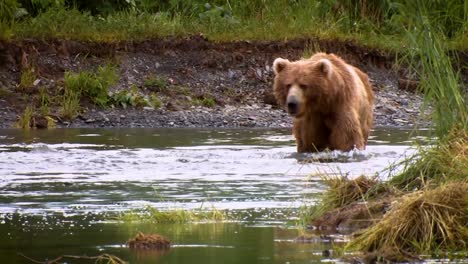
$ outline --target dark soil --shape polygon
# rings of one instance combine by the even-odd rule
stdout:
[[[13,127],[28,105],[40,110],[39,88],[45,89],[51,100],[48,115],[55,119],[59,127],[291,127],[291,119],[283,110],[279,109],[272,94],[273,73],[271,67],[273,60],[278,57],[294,60],[299,59],[308,47],[319,47],[323,51],[334,53],[367,72],[371,79],[376,96],[374,126],[395,126],[399,127],[428,126],[427,120],[418,120],[422,101],[421,96],[414,92],[415,82],[393,70],[394,57],[377,50],[360,47],[350,42],[309,40],[305,39],[288,41],[213,43],[201,36],[195,36],[188,38],[173,38],[136,42],[114,43],[90,43],[65,40],[25,40],[0,43],[0,128]],[[54,99],[63,94],[63,77],[65,72],[93,71],[107,63],[117,66],[120,78],[117,85],[110,88],[113,93],[136,86],[140,95],[158,94],[162,102],[162,107],[155,109],[148,107],[114,107],[100,108],[83,99],[81,113],[68,121],[60,116],[58,101]],[[20,87],[21,73],[29,69],[35,73],[34,83],[28,87]],[[156,78],[164,80],[163,87],[148,85],[147,79]],[[200,104],[205,98],[211,100],[215,105]]]

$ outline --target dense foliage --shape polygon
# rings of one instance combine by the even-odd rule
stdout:
[[[26,36],[37,36],[62,37],[46,27],[49,33],[43,33],[37,28],[33,31],[28,29],[33,22],[50,21],[60,21],[51,24],[60,29],[60,23],[67,19],[66,24],[70,27],[70,21],[80,23],[85,28],[91,27],[115,35],[108,39],[100,39],[74,30],[77,39],[99,40],[134,39],[136,34],[115,33],[122,29],[113,31],[109,24],[119,27],[118,23],[124,24],[127,19],[133,31],[138,31],[139,38],[164,36],[166,34],[182,34],[202,32],[207,35],[212,34],[219,39],[225,38],[230,39],[237,37],[247,39],[281,39],[302,36],[321,36],[325,35],[334,37],[353,34],[367,34],[363,39],[375,36],[404,34],[404,29],[413,26],[407,11],[412,9],[407,6],[416,5],[416,1],[394,0],[279,0],[275,1],[257,0],[248,1],[244,0],[235,1],[223,0],[106,0],[5,0],[0,3],[0,21],[3,31],[17,21],[17,27],[13,26],[13,35],[20,38]],[[428,12],[427,19],[435,23],[448,38],[466,42],[468,19],[468,2],[461,0],[435,0],[426,2]],[[136,20],[139,27],[130,23]],[[0,34],[3,39],[10,35]],[[64,12],[72,12],[64,17]],[[463,43],[456,46],[464,47]],[[385,43],[385,39],[380,42]]]

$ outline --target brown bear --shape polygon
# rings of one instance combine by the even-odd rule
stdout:
[[[374,95],[367,75],[357,68],[348,64],[342,59],[336,55],[319,52],[308,59],[302,59],[294,62],[278,57],[273,64],[275,76],[273,89],[279,104],[285,107],[288,113],[294,118],[293,133],[296,139],[298,152],[312,152],[321,151],[326,149],[333,150],[349,151],[354,148],[365,149],[366,144],[373,121],[373,107]]]

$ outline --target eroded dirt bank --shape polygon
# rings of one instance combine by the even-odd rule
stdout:
[[[51,41],[27,40],[0,43],[0,128],[12,127],[28,105],[40,108],[39,89],[45,89],[50,98],[49,113],[57,122],[57,127],[283,127],[291,126],[290,117],[277,106],[272,94],[273,73],[271,67],[273,60],[278,57],[294,60],[300,58],[310,47],[337,54],[367,72],[371,78],[376,96],[375,115],[375,126],[392,126],[411,127],[415,125],[428,126],[427,121],[418,120],[419,110],[422,103],[421,96],[413,92],[414,85],[392,68],[394,57],[378,51],[366,49],[349,42],[305,40],[258,42],[248,42],[212,43],[200,35],[187,38],[178,38],[109,44],[56,40]],[[98,107],[85,100],[81,101],[81,110],[77,117],[69,120],[61,117],[58,97],[63,94],[64,72],[96,71],[97,67],[108,63],[116,65],[119,77],[118,84],[111,87],[112,93],[137,87],[140,95],[157,94],[163,104],[160,108],[142,107]],[[34,81],[31,87],[20,88],[21,76],[24,69],[34,69]],[[205,106],[199,103],[206,98],[213,98],[214,105]],[[157,87],[148,83],[151,78],[164,81]]]

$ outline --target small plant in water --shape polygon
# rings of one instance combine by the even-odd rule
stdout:
[[[140,222],[161,223],[179,223],[177,224],[185,223],[205,221],[223,221],[226,217],[225,212],[213,208],[210,210],[204,210],[201,208],[198,210],[191,210],[179,209],[164,211],[162,211],[156,208],[148,206],[144,210],[125,213],[120,216],[119,220],[126,222],[132,222],[136,221]]]

